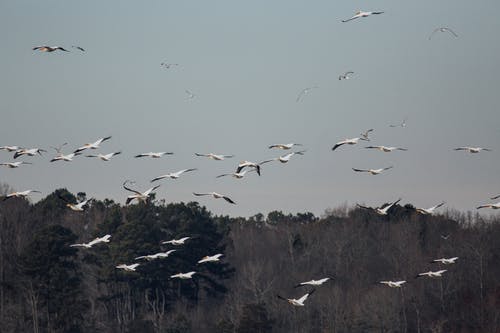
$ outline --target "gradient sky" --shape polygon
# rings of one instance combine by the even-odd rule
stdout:
[[[498,39],[500,20],[493,15],[500,10],[500,1],[295,1],[245,1],[225,0],[203,1],[0,1],[0,27],[3,53],[0,65],[0,144],[44,148],[50,151],[43,156],[23,158],[35,164],[16,169],[0,168],[0,179],[17,190],[38,189],[45,195],[60,187],[100,199],[111,198],[123,204],[128,193],[120,187],[125,178],[136,180],[135,188],[144,190],[150,187],[149,180],[161,174],[186,168],[199,168],[177,180],[163,180],[156,197],[171,202],[197,200],[215,213],[246,216],[277,210],[294,213],[308,211],[318,214],[345,203],[376,205],[402,197],[402,202],[425,208],[445,200],[449,209],[470,210],[500,191],[499,171],[500,159],[500,46]],[[252,173],[242,180],[229,178],[215,179],[215,175],[233,171],[240,160],[261,161],[284,153],[266,148],[272,143],[301,142],[307,150],[305,156],[294,156],[288,164],[264,164],[261,178]],[[50,147],[68,142],[65,152],[109,134],[113,136],[98,152],[123,151],[108,163],[80,156],[70,163],[48,161],[56,154]],[[383,153],[362,148],[365,143],[330,151],[335,142],[353,136],[374,127],[371,144],[407,147],[408,152]],[[216,191],[231,196],[238,205],[192,196],[192,192]],[[235,158],[219,162],[193,156],[195,152],[235,154]],[[58,45],[70,49],[71,53],[39,53],[31,50],[36,45]],[[176,154],[159,159],[134,159],[132,155],[149,151],[171,151]],[[391,165],[395,168],[377,176],[354,173],[351,168],[377,168]],[[452,150],[463,145],[490,147],[494,151],[473,154]],[[341,23],[359,10],[386,12],[381,15]],[[454,29],[460,38],[443,33],[428,40],[429,33],[441,25]],[[303,88],[318,85],[297,104],[296,97]],[[338,75],[348,70],[355,71],[350,80],[338,81]],[[0,151],[0,162],[12,161],[12,153]],[[407,117],[407,128],[389,128]],[[179,67],[164,69],[161,62],[180,63]],[[195,99],[186,100],[185,88],[196,94]],[[74,50],[71,45],[83,46],[88,52]]]

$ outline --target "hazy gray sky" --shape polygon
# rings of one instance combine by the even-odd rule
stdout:
[[[16,169],[0,168],[0,180],[19,190],[40,189],[44,196],[61,186],[100,199],[111,198],[123,204],[128,193],[120,187],[124,179],[136,179],[136,188],[144,190],[150,187],[149,180],[159,175],[186,168],[199,168],[177,180],[164,180],[156,196],[169,202],[197,200],[215,213],[246,216],[278,209],[291,213],[309,211],[318,214],[343,203],[376,205],[402,197],[402,202],[427,207],[444,200],[448,207],[468,211],[500,191],[500,121],[499,102],[500,46],[498,39],[500,20],[491,14],[500,10],[499,1],[295,1],[49,1],[4,1],[0,1],[0,26],[3,53],[0,65],[0,145],[38,146],[50,151],[42,157],[23,158],[35,164]],[[305,156],[294,156],[288,164],[264,164],[261,178],[253,174],[241,180],[214,177],[219,174],[233,171],[240,160],[258,161],[278,156],[284,152],[266,149],[272,143],[301,142],[307,150]],[[48,163],[55,152],[48,147],[68,142],[65,152],[109,134],[113,136],[98,152],[123,151],[108,163],[80,156],[70,163]],[[365,143],[330,151],[334,143],[370,128],[374,128],[371,144],[407,147],[407,152],[384,153],[364,149]],[[217,191],[231,196],[238,204],[193,197],[192,192]],[[31,47],[44,44],[67,47],[72,53],[37,53]],[[218,162],[193,156],[195,152],[235,154],[235,158]],[[149,151],[171,151],[176,154],[159,159],[134,159],[132,155]],[[377,176],[354,173],[351,168],[378,168],[391,165],[395,168]],[[466,145],[490,147],[493,151],[475,155],[451,150]],[[357,11],[386,11],[382,14],[341,24]],[[452,28],[460,38],[442,32],[428,41],[429,34],[440,25]],[[303,88],[318,85],[297,104],[296,97]],[[338,75],[348,70],[355,71],[350,80],[338,81]],[[407,117],[407,128],[389,128],[389,124],[399,122]],[[0,162],[12,161],[12,154],[0,151]],[[179,67],[164,69],[161,62],[180,63]],[[193,100],[186,100],[185,88],[197,95]],[[87,49],[85,53],[70,48],[73,44]]]

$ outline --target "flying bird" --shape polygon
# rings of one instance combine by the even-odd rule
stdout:
[[[231,173],[223,174],[216,176],[216,178],[220,178],[226,176],[231,176],[237,179],[240,179],[244,177],[247,172],[257,171],[255,170],[257,169],[249,169],[239,172],[235,172]]]
[[[330,277],[326,277],[318,280],[313,279],[308,281],[302,282],[294,286],[294,288],[310,285],[311,286],[317,286],[321,285],[331,279]]]
[[[317,86],[312,86],[314,87],[309,87],[302,90],[301,91],[298,95],[296,99],[296,102],[302,101],[300,100],[313,89],[320,88]]]
[[[184,173],[194,171],[198,169],[194,168],[191,168],[189,169],[185,169],[175,172],[174,172],[159,176],[151,180],[151,182],[152,182],[167,178],[173,179],[177,179]]]
[[[369,137],[369,133],[375,130],[373,129],[369,129],[363,133],[359,134],[361,135],[361,139],[364,139],[366,141],[370,141]]]
[[[405,118],[401,123],[397,124],[391,124],[388,126],[393,128],[397,127],[404,127],[402,128],[406,127],[406,122],[407,118]]]
[[[448,270],[441,270],[439,271],[430,271],[422,273],[420,273],[416,276],[417,278],[420,277],[426,276],[432,278],[442,277],[442,274]]]
[[[184,273],[180,273],[173,275],[170,276],[170,278],[188,279],[192,279],[193,275],[197,272],[193,271],[190,271],[192,272]]]
[[[491,151],[491,149],[479,147],[459,147],[457,148],[453,149],[458,151],[463,150],[468,151],[470,153],[478,153],[484,150],[485,151]]]
[[[294,147],[295,146],[302,146],[302,144],[298,143],[289,143],[285,144],[273,144],[268,147],[269,149],[276,148],[284,150],[288,150]]]
[[[96,141],[92,143],[87,143],[82,146],[78,148],[74,151],[75,153],[80,152],[87,149],[97,149],[99,148],[101,143],[110,139],[111,139],[111,135],[107,137],[101,138]]]
[[[175,248],[174,250],[170,250],[166,252],[162,252],[154,254],[141,256],[135,258],[135,260],[145,259],[149,261],[157,259],[167,258],[170,254],[176,251]]]
[[[79,155],[81,155],[81,153],[72,153],[65,155],[61,153],[60,153],[50,160],[50,162],[60,161],[64,161],[69,162],[73,161],[73,158]]]
[[[58,197],[67,203],[65,205],[73,211],[75,211],[79,212],[84,211],[84,207],[92,200],[93,200],[92,198],[79,202],[75,204],[68,202],[64,197],[60,196]]]
[[[403,148],[394,147],[380,146],[368,146],[364,148],[371,149],[375,149],[379,150],[383,152],[391,152],[395,150],[407,151],[407,149]]]
[[[365,209],[374,210],[377,214],[382,215],[387,215],[390,208],[394,206],[396,204],[401,200],[401,198],[392,203],[383,205],[380,207],[375,208],[363,206],[358,204],[357,203],[357,207]]]
[[[262,162],[257,163],[249,161],[241,161],[238,166],[235,173],[238,174],[245,168],[248,167],[255,169],[255,170],[260,177],[261,173],[260,171],[261,169],[261,165],[275,160],[273,159],[269,159],[271,160],[260,161]]]
[[[489,208],[496,210],[496,209],[500,209],[500,202],[499,202],[495,204],[484,204],[477,207],[476,209]]]
[[[393,166],[388,166],[390,167],[375,169],[360,169],[352,168],[353,171],[358,172],[366,172],[371,174],[372,175],[377,175],[386,170],[393,168]]]
[[[367,17],[371,15],[376,15],[384,13],[383,11],[372,12],[368,12],[358,11],[355,15],[348,19],[344,20],[342,20],[343,23],[347,22],[363,17]]]
[[[117,152],[115,152],[107,154],[100,154],[100,153],[96,155],[86,155],[86,157],[97,158],[101,159],[103,161],[110,161],[110,159],[114,156],[121,154],[121,151]]]
[[[303,151],[299,151],[290,153],[271,160],[272,161],[276,160],[282,163],[286,163],[295,155],[302,155],[306,152],[304,149]]]
[[[126,271],[131,272],[136,271],[136,268],[140,265],[137,263],[128,265],[124,264],[121,264],[116,266],[116,268],[125,270]]]
[[[450,264],[454,264],[459,257],[454,257],[450,258],[444,258],[436,259],[431,262],[435,263],[439,263],[447,265]]]
[[[235,156],[233,155],[226,155],[210,153],[206,154],[199,153],[195,153],[196,156],[203,157],[207,157],[214,160],[223,160],[226,158],[231,158]]]
[[[14,155],[14,159],[16,159],[21,156],[27,155],[28,156],[34,156],[37,154],[42,155],[42,152],[46,152],[46,150],[38,148],[34,148],[28,149],[23,148],[18,150],[17,150]]]
[[[165,63],[163,62],[159,65],[167,69],[169,69],[173,66],[179,66],[179,64],[175,63]]]
[[[9,168],[17,168],[21,166],[21,165],[28,164],[33,164],[31,163],[22,161],[18,161],[16,162],[8,162],[0,163],[0,166],[5,166]]]
[[[446,202],[442,202],[438,204],[429,208],[417,208],[416,211],[424,215],[428,215],[433,214],[434,210],[444,205],[445,203]]]
[[[286,301],[292,305],[295,306],[302,306],[306,305],[304,303],[310,295],[314,293],[316,289],[312,289],[312,290],[298,299],[293,299],[285,298],[279,295],[277,295],[278,298]]]
[[[75,48],[83,52],[85,52],[85,49],[79,46],[72,46],[70,47]]]
[[[1,145],[0,150],[4,150],[10,152],[12,152],[22,149],[21,147],[17,146],[2,146]]]
[[[60,161],[64,161],[69,162],[74,160],[72,159],[76,156],[82,154],[80,153],[75,153],[75,152],[65,155],[61,152],[63,146],[67,145],[67,143],[65,143],[58,147],[50,147],[53,148],[55,151],[56,149],[57,154],[55,157],[50,160],[50,162]]]
[[[494,200],[500,198],[500,195],[496,195],[496,196],[489,198],[492,200]]]
[[[33,50],[37,50],[41,52],[53,52],[57,50],[68,52],[71,52],[59,46],[50,46],[42,45],[44,46],[39,46],[33,47],[32,51]]]
[[[447,27],[441,27],[434,29],[432,33],[429,35],[428,39],[431,40],[431,39],[435,33],[440,32],[447,32],[451,33],[454,37],[458,38],[458,35],[451,29]]]
[[[5,201],[11,198],[16,197],[21,197],[25,198],[26,197],[32,193],[41,193],[40,191],[36,190],[26,190],[24,191],[19,191],[10,193],[4,196],[5,197],[1,200],[4,201]]]
[[[209,195],[216,199],[218,199],[222,198],[226,201],[232,204],[236,204],[232,199],[227,196],[215,192],[203,193],[197,193],[193,192],[194,195],[197,196],[205,196]]]
[[[192,237],[184,237],[179,239],[173,239],[168,241],[164,241],[160,244],[167,244],[176,245],[176,246],[185,244],[186,241]]]
[[[195,98],[197,96],[190,91],[186,89],[185,92],[188,96],[188,97],[186,98],[190,100]]]
[[[339,147],[346,144],[351,145],[357,144],[359,141],[360,140],[369,141],[363,138],[357,137],[356,138],[346,139],[338,142],[332,147],[332,151],[336,150]]]
[[[146,201],[155,189],[156,189],[161,186],[159,185],[155,186],[143,192],[140,192],[127,187],[124,185],[128,182],[126,180],[122,185],[125,190],[135,193],[133,194],[128,196],[126,200],[126,205],[127,205],[132,201],[136,199],[139,201]]]
[[[200,264],[210,262],[216,262],[220,261],[220,257],[224,254],[217,253],[219,254],[217,254],[210,256],[205,256],[200,260],[196,263]]]
[[[339,80],[345,80],[349,79],[351,74],[355,74],[354,73],[353,71],[350,71],[346,72],[338,77]]]
[[[403,280],[400,280],[402,281],[381,281],[378,283],[384,284],[392,288],[401,288],[401,286],[407,281]]]
[[[99,238],[99,237],[87,243],[83,243],[75,244],[70,245],[70,247],[79,247],[90,248],[95,245],[101,243],[108,243],[111,236],[111,235],[108,234],[104,236]]]
[[[147,157],[156,158],[160,158],[165,155],[173,155],[173,152],[150,152],[146,153],[142,153],[134,156],[136,158]]]
[[[449,234],[447,235],[441,235],[440,237],[444,240],[448,240],[450,236]]]

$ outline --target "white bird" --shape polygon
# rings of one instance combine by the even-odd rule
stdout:
[[[296,99],[296,102],[299,102],[303,97],[304,96],[307,94],[313,89],[320,88],[317,86],[312,86],[314,87],[309,87],[302,90],[301,91],[298,95]]]
[[[384,284],[392,288],[401,288],[401,286],[407,281],[403,280],[400,280],[402,281],[381,281],[378,283]]]
[[[341,80],[346,80],[350,78],[350,74],[354,74],[354,72],[353,71],[350,71],[346,72],[344,74],[340,75],[338,79]]]
[[[98,158],[104,161],[110,161],[110,160],[113,156],[121,154],[121,151],[117,152],[115,152],[107,154],[100,154],[100,153],[96,155],[86,155],[86,157],[93,157]]]
[[[14,159],[15,159],[21,156],[26,155],[31,156],[35,156],[36,154],[43,155],[40,153],[45,152],[46,152],[46,150],[38,148],[34,148],[28,149],[22,148],[18,150],[17,150],[14,155]]]
[[[429,208],[416,208],[416,210],[417,212],[422,214],[427,215],[433,214],[434,210],[444,205],[445,203],[446,202],[442,202],[438,204]]]
[[[86,200],[85,200],[76,204],[68,203],[65,205],[68,207],[72,210],[75,211],[84,211],[84,209],[83,207],[87,205],[92,199],[88,199]]]
[[[168,69],[169,69],[173,66],[179,66],[179,64],[175,63],[166,63],[162,62],[160,65],[165,68]]]
[[[121,264],[116,266],[116,268],[131,272],[136,271],[136,268],[140,265],[137,263],[128,265],[124,264]]]
[[[59,46],[53,46],[41,45],[43,46],[39,46],[33,47],[32,51],[33,50],[37,50],[41,52],[53,52],[57,50],[68,52],[71,52]]]
[[[295,146],[302,146],[302,144],[298,143],[289,143],[285,144],[273,144],[268,147],[269,149],[276,148],[284,150],[288,150],[294,147]]]
[[[192,272],[184,273],[180,273],[173,275],[170,276],[170,278],[188,279],[191,279],[196,272],[194,271],[190,271]]]
[[[445,27],[441,27],[434,29],[432,33],[429,35],[428,39],[431,40],[431,39],[435,33],[440,32],[447,32],[451,33],[454,37],[458,38],[458,36],[452,29]]]
[[[332,151],[336,150],[339,147],[346,144],[351,145],[357,144],[359,141],[360,140],[369,141],[363,138],[357,137],[356,138],[346,139],[338,142],[332,147]]]
[[[233,155],[226,155],[210,153],[205,154],[199,153],[195,153],[196,156],[205,157],[207,157],[214,160],[223,160],[226,158],[231,158],[235,156]]]
[[[386,215],[388,214],[388,210],[396,204],[401,200],[401,198],[392,203],[384,205],[380,207],[375,208],[369,207],[364,206],[357,204],[357,207],[365,209],[374,210],[377,214],[382,215]]]
[[[500,202],[499,202],[495,204],[484,204],[477,207],[476,209],[489,208],[496,210],[496,209],[500,209]]]
[[[111,235],[108,234],[104,236],[99,238],[99,237],[87,243],[83,243],[75,244],[70,245],[70,247],[79,247],[90,248],[95,245],[101,243],[108,243],[111,236]]]
[[[420,277],[426,276],[432,278],[441,277],[443,273],[447,271],[448,270],[441,270],[439,271],[430,271],[422,273],[420,273],[416,276],[417,278]]]
[[[352,168],[353,171],[358,172],[366,172],[371,174],[372,175],[377,175],[386,170],[393,168],[393,166],[388,166],[390,167],[375,169],[360,169]]]
[[[276,159],[272,159],[263,161],[257,163],[249,161],[241,161],[238,166],[235,173],[238,174],[245,168],[248,167],[254,168],[258,175],[260,176],[261,174],[260,169],[261,171],[261,165],[275,160]]]
[[[152,182],[167,178],[176,179],[178,179],[183,173],[198,170],[195,168],[191,168],[189,169],[185,169],[175,172],[174,172],[159,176],[151,180],[151,182]]]
[[[373,129],[369,129],[363,133],[360,134],[362,139],[364,139],[366,141],[370,141],[369,137],[369,133],[375,130]]]
[[[22,149],[21,147],[17,146],[2,146],[1,145],[0,150],[4,150],[10,152],[12,152]]]
[[[469,151],[467,152],[471,153],[478,153],[484,150],[485,151],[491,151],[491,149],[479,147],[460,147],[453,149],[458,151],[461,150]]]
[[[186,241],[192,237],[184,237],[179,239],[173,239],[168,241],[164,241],[160,244],[167,244],[176,245],[176,246],[185,244]]]
[[[313,286],[317,286],[321,285],[332,278],[328,277],[327,277],[317,280],[313,279],[309,281],[302,282],[294,286],[295,288],[309,285]]]
[[[75,153],[80,152],[87,149],[97,149],[99,148],[101,143],[110,139],[111,139],[111,135],[107,137],[101,138],[96,141],[92,143],[87,143],[82,146],[78,148],[74,151]]]
[[[310,295],[314,293],[315,291],[315,289],[312,290],[298,299],[293,299],[285,298],[281,297],[283,296],[277,295],[278,298],[286,301],[292,305],[295,306],[302,306],[306,305],[304,303]]]
[[[226,176],[231,176],[237,179],[240,179],[244,177],[247,172],[257,171],[255,170],[257,169],[249,169],[239,172],[235,172],[226,174],[222,174],[215,177],[218,178]]]
[[[380,146],[368,146],[364,148],[371,149],[377,149],[383,152],[391,152],[395,150],[407,151],[407,149],[403,148],[394,147]]]
[[[150,255],[147,255],[136,257],[135,260],[145,259],[149,261],[157,259],[166,258],[172,253],[176,251],[175,248],[174,250],[170,250],[166,252],[162,252]]]
[[[211,195],[213,198],[218,199],[222,198],[228,202],[232,204],[236,204],[232,199],[227,196],[215,192],[203,193],[197,193],[193,192],[194,195],[197,196],[202,196]]]
[[[224,254],[217,253],[219,254],[217,254],[210,256],[205,256],[200,260],[197,262],[198,264],[210,262],[216,262],[220,261],[220,257]]]
[[[73,161],[73,158],[79,155],[81,155],[81,153],[76,153],[75,152],[65,155],[61,153],[60,153],[50,160],[50,162],[60,161],[64,161],[69,162]]]
[[[34,190],[26,190],[24,191],[19,191],[10,193],[4,196],[5,197],[1,200],[4,201],[5,201],[11,198],[16,197],[21,197],[25,198],[26,197],[32,193],[41,193],[40,191]]]
[[[126,205],[127,205],[132,201],[136,199],[139,201],[146,201],[154,190],[158,188],[160,185],[155,186],[143,192],[140,192],[129,188],[124,185],[128,182],[126,181],[122,185],[125,190],[135,193],[133,194],[128,196],[126,200]]]
[[[173,155],[173,152],[150,152],[146,153],[142,153],[134,156],[136,158],[147,157],[156,158],[160,158],[165,155]]]
[[[33,164],[31,163],[22,161],[18,161],[16,162],[8,162],[0,163],[0,166],[5,166],[9,168],[17,168],[21,166],[21,165],[28,164]]]
[[[449,234],[447,235],[441,235],[440,237],[445,240],[448,240],[450,236]]]
[[[367,17],[371,15],[376,15],[384,13],[385,12],[380,11],[376,12],[368,12],[358,11],[355,15],[348,19],[344,20],[341,21],[344,22],[348,22],[352,20],[354,20],[363,17]]]
[[[389,127],[394,127],[392,128],[399,127],[406,127],[406,122],[407,118],[405,118],[401,123],[397,124],[390,124]]]
[[[190,91],[186,89],[185,92],[188,96],[187,99],[193,99],[197,96],[194,94]]]
[[[88,199],[80,202],[76,204],[74,204],[68,201],[67,199],[60,195],[57,196],[62,200],[66,202],[66,206],[70,208],[71,210],[81,212],[79,211],[84,211],[84,209],[83,207],[87,205],[92,199]]]
[[[299,151],[290,153],[273,159],[271,161],[277,160],[278,161],[282,163],[286,163],[295,155],[302,155],[306,152],[304,149],[303,151]]]
[[[439,262],[439,263],[447,265],[450,264],[454,264],[459,257],[453,257],[451,258],[442,258],[433,260],[432,262],[435,263]]]

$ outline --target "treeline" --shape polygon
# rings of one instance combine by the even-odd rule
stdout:
[[[417,213],[411,205],[395,206],[388,216],[379,216],[369,210],[342,208],[329,211],[321,218],[310,213],[287,215],[278,211],[246,218],[215,216],[195,202],[169,204],[155,201],[124,207],[110,200],[95,201],[83,212],[74,212],[68,209],[64,200],[76,201],[75,196],[62,188],[33,205],[23,199],[13,198],[0,203],[0,332],[224,332],[250,333],[267,332],[500,332],[500,223],[496,216],[485,218],[469,213],[447,212],[443,215],[425,216]],[[313,288],[293,288],[299,282],[331,276],[330,281],[316,288],[303,307],[295,307],[276,297],[298,298]],[[178,250],[166,259],[139,262],[136,257],[174,248]],[[111,235],[110,242],[87,249],[69,246],[75,243],[84,243],[107,234]],[[418,273],[447,268],[442,278],[414,278]],[[202,256],[224,253],[220,262],[197,265]],[[181,246],[161,245],[162,241],[186,236],[193,237]],[[169,279],[171,274],[196,270],[193,280]],[[443,266],[430,261],[438,258],[459,256],[456,264]],[[406,284],[400,289],[379,284],[380,280],[407,280]],[[134,273],[114,268],[119,264],[141,263]],[[85,193],[78,193],[76,197],[83,200]]]

